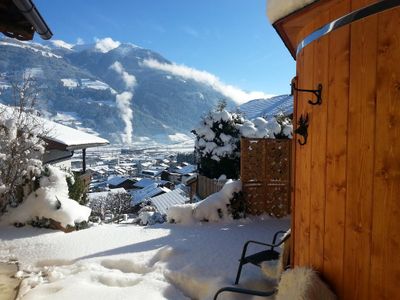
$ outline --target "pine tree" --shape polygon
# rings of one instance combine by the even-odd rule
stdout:
[[[243,123],[243,118],[237,113],[229,113],[226,109],[226,101],[222,100],[218,104],[215,109],[211,111],[202,119],[200,127],[192,131],[196,136],[195,154],[198,161],[200,174],[212,178],[218,178],[224,174],[227,178],[238,179],[240,172],[240,133],[237,124]]]

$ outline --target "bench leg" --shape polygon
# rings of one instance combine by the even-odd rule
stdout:
[[[237,274],[235,282],[235,286],[236,285],[240,282],[239,281],[240,278],[243,265],[242,260],[240,260],[240,261]]]

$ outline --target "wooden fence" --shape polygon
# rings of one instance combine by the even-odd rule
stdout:
[[[203,199],[212,194],[221,190],[227,180],[223,180],[211,179],[206,177],[202,175],[199,175],[198,178],[197,191],[197,195],[202,199]]]
[[[291,190],[290,179],[291,157],[291,140],[269,139],[256,139],[242,138],[241,143],[241,174],[242,188],[247,207],[248,213],[254,215],[264,214],[265,213],[275,217],[282,217],[290,214],[291,206]]]

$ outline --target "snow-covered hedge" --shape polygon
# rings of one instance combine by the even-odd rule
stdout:
[[[237,194],[241,191],[242,186],[240,180],[235,181],[231,180],[228,180],[220,191],[209,196],[203,200],[193,204],[177,205],[169,208],[167,212],[167,218],[168,222],[175,223],[189,224],[198,221],[207,221],[211,222],[228,221],[233,219],[232,205],[232,201]]]
[[[79,205],[77,202],[69,198],[68,193],[68,187],[66,179],[67,174],[54,166],[46,166],[39,180],[38,178],[39,187],[30,193],[28,197],[16,208],[9,208],[7,213],[2,216],[1,221],[2,224],[28,223],[42,218],[51,219],[60,223],[65,229],[68,225],[73,226],[78,223],[88,220],[91,211],[88,207]]]

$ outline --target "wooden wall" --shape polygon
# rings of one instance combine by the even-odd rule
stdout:
[[[314,88],[321,82],[323,86],[322,105],[312,106],[307,102],[313,95],[305,93],[295,93],[295,119],[298,120],[301,114],[309,113],[310,120],[309,137],[306,145],[300,146],[294,138],[293,219],[294,264],[315,267],[329,283],[341,299],[400,299],[400,7],[367,18],[337,30],[305,47],[297,58],[297,87],[308,89]],[[297,38],[298,42],[317,28],[349,12],[376,1],[367,0],[320,1],[325,5],[328,1],[330,6],[311,18],[304,16],[298,17],[309,20]]]

